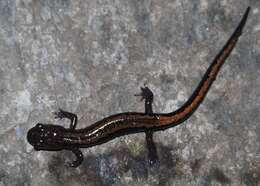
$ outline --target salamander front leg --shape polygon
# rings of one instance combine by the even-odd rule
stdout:
[[[76,168],[77,167],[82,163],[83,159],[84,158],[82,153],[79,148],[74,148],[70,150],[74,153],[75,157],[76,155],[76,160],[70,163],[68,163],[68,166]]]
[[[58,119],[66,118],[70,119],[71,123],[70,124],[70,129],[74,130],[76,128],[77,122],[77,115],[63,110],[61,109],[60,108],[58,112],[54,112],[55,118],[60,118]]]
[[[152,130],[148,130],[145,132],[146,136],[146,140],[148,151],[148,161],[150,165],[151,165],[155,164],[158,160],[158,157],[156,148],[155,144],[153,140],[153,132]],[[153,113],[152,105],[153,101],[153,92],[146,86],[142,87],[141,88],[141,92],[140,94],[136,94],[136,96],[141,96],[141,100],[145,100],[145,113],[149,115],[152,115]]]

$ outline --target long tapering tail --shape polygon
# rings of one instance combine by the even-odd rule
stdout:
[[[217,75],[221,67],[224,63],[227,58],[230,54],[235,46],[238,40],[241,35],[247,19],[250,9],[250,7],[248,7],[241,20],[237,27],[227,42],[221,50],[217,55],[207,70],[199,84],[189,99],[177,110],[173,112],[169,113],[165,115],[167,117],[161,117],[161,125],[166,125],[178,124],[189,118],[192,114],[198,107],[201,103],[205,97],[209,89],[216,78]]]

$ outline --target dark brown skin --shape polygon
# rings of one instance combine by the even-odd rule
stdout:
[[[35,150],[58,151],[59,150],[70,150],[75,154],[77,159],[69,165],[75,167],[79,166],[83,160],[83,155],[79,148],[86,148],[104,143],[117,137],[133,133],[144,132],[146,133],[146,139],[149,152],[149,158],[152,164],[157,160],[157,155],[155,145],[152,138],[153,132],[177,126],[189,118],[202,102],[215,79],[221,67],[235,46],[241,34],[249,13],[251,7],[248,7],[243,17],[235,31],[219,53],[215,58],[207,70],[198,86],[186,103],[177,110],[170,113],[153,113],[152,108],[153,94],[148,87],[142,87],[140,96],[145,100],[145,113],[131,112],[121,113],[107,117],[93,124],[86,128],[80,129],[76,129],[77,121],[77,117],[75,114],[64,111],[60,109],[60,111],[55,113],[57,118],[67,118],[71,120],[70,128],[68,129],[60,126],[49,124],[38,124],[29,130],[27,136],[28,142],[33,146]]]

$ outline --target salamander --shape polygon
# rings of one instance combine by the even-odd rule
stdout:
[[[232,51],[241,35],[247,19],[251,7],[248,7],[237,27],[229,39],[211,63],[197,87],[188,100],[178,109],[169,113],[153,113],[152,107],[153,99],[153,93],[147,86],[141,87],[141,93],[139,94],[145,101],[145,113],[135,112],[128,112],[112,115],[104,118],[85,128],[77,129],[77,115],[60,109],[58,112],[55,112],[56,118],[66,118],[70,120],[70,127],[66,128],[58,125],[38,123],[27,132],[27,140],[37,151],[42,150],[48,151],[71,150],[75,155],[77,159],[69,163],[69,166],[76,167],[82,163],[83,159],[83,155],[80,148],[87,148],[105,143],[117,137],[133,133],[145,132],[149,158],[153,163],[158,159],[154,142],[153,141],[153,133],[159,131],[174,127],[186,121],[195,111],[203,101],[222,66]]]

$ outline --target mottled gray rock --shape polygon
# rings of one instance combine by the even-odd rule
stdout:
[[[0,5],[0,140],[0,185],[216,185],[260,185],[260,55],[260,2],[251,0],[219,1],[200,0],[194,1],[178,0],[63,0],[1,0]],[[64,163],[74,158],[70,152],[36,152],[26,141],[26,131],[38,122],[58,124],[68,126],[67,120],[56,121],[51,113],[60,108],[77,113],[80,118],[78,128],[85,127],[102,118],[111,114],[128,111],[144,111],[143,105],[134,95],[145,82],[155,93],[154,111],[159,112],[169,112],[179,107],[191,94],[210,63],[234,30],[248,5],[252,7],[244,33],[235,49],[224,66],[204,102],[192,117],[181,126],[161,132],[156,132],[155,137],[160,163],[157,167],[149,167],[147,163],[147,150],[145,146],[144,134],[136,134],[122,137],[97,147],[83,150],[85,157],[83,165],[76,169],[64,167]]]

